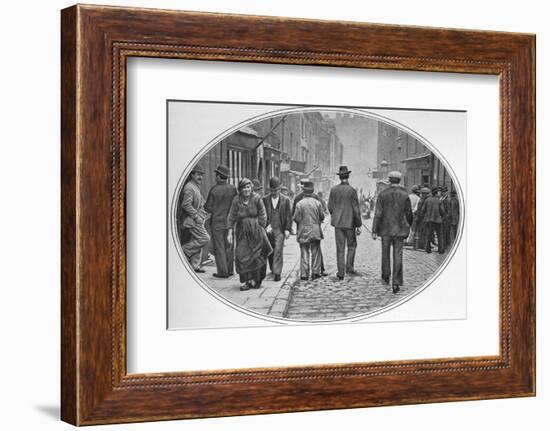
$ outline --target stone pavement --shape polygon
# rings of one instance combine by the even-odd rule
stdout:
[[[330,276],[313,281],[305,281],[297,280],[291,293],[290,302],[284,317],[294,320],[317,321],[348,318],[380,309],[400,300],[411,293],[426,281],[441,264],[447,255],[435,253],[429,254],[409,248],[404,248],[404,284],[398,293],[394,294],[390,286],[384,284],[381,279],[381,239],[373,240],[370,233],[371,220],[363,225],[362,233],[359,237],[355,262],[355,268],[359,275],[347,276],[342,282],[336,278],[336,255],[334,235],[334,229],[330,226],[325,229],[325,238],[322,243],[326,269]]]
[[[398,294],[393,294],[390,286],[383,284],[380,278],[380,262],[381,244],[380,240],[372,240],[370,232],[370,220],[366,222],[358,239],[355,267],[359,274],[355,276],[347,276],[342,282],[335,277],[336,267],[334,229],[327,220],[323,226],[325,238],[321,244],[326,270],[330,275],[313,281],[303,281],[299,279],[299,267],[300,251],[294,235],[285,242],[283,271],[280,282],[275,282],[269,273],[259,290],[239,291],[241,284],[237,275],[227,279],[217,279],[212,275],[216,270],[215,265],[211,264],[203,267],[207,272],[198,275],[213,290],[235,305],[260,314],[286,319],[302,321],[321,321],[348,318],[377,310],[400,300],[411,293],[428,279],[439,267],[447,255],[441,255],[436,252],[430,254],[405,247],[404,254],[404,284]]]

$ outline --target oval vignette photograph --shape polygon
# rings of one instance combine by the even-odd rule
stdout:
[[[173,192],[169,197],[169,239],[177,251],[177,259],[169,259],[168,295],[169,329],[198,327],[262,326],[276,324],[368,321],[391,311],[393,320],[408,320],[407,305],[422,317],[422,307],[437,307],[437,279],[443,278],[461,240],[464,221],[464,189],[455,172],[465,170],[466,113],[462,111],[386,111],[429,123],[453,135],[452,144],[429,142],[410,125],[394,120],[379,109],[168,101],[168,153],[169,181],[174,181]],[[456,283],[456,292],[446,295],[439,313],[427,312],[425,320],[465,317],[465,255],[447,277]],[[178,310],[180,301],[195,302],[194,312],[182,317]],[[455,167],[446,159],[446,151],[458,161]],[[462,148],[456,148],[457,134],[464,139]],[[189,154],[188,142],[193,142],[197,154]]]

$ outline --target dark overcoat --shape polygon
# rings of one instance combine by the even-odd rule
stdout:
[[[406,238],[409,234],[409,228],[413,221],[413,216],[410,199],[406,190],[399,186],[392,186],[380,192],[377,199],[372,227],[372,232],[380,236],[389,236]]]
[[[331,188],[329,196],[328,209],[331,215],[331,225],[337,228],[356,228],[362,226],[362,222],[359,202],[356,190],[349,184],[342,183]]]
[[[212,187],[209,193],[204,207],[207,212],[211,214],[211,223],[212,229],[227,229],[227,218],[234,198],[237,194],[236,188],[232,185],[226,182],[218,183]]]

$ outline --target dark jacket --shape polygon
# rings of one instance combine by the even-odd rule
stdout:
[[[446,213],[443,202],[441,201],[439,197],[433,196],[429,196],[425,201],[420,211],[421,211],[422,220],[423,222],[442,223],[444,217]]]
[[[237,191],[235,187],[227,182],[218,183],[210,189],[204,208],[207,212],[211,214],[211,225],[213,229],[227,229],[227,218],[233,199],[236,195]]]
[[[380,236],[393,236],[406,238],[409,234],[409,228],[413,221],[413,216],[410,199],[406,190],[399,186],[391,186],[379,193],[376,204],[372,228],[372,232]]]
[[[460,218],[460,206],[459,201],[457,197],[451,197],[450,200],[450,223],[453,225],[458,225]]]
[[[279,200],[278,204],[279,210],[279,222],[282,232],[286,230],[290,232],[292,229],[292,223],[291,210],[290,199],[286,196],[282,194],[279,194]],[[267,225],[272,224],[271,220],[273,208],[272,202],[271,195],[266,195],[268,196],[263,197],[263,202],[266,210],[267,220]]]
[[[329,196],[328,209],[331,215],[331,225],[338,228],[356,228],[362,226],[362,222],[359,202],[356,190],[349,184],[342,183],[331,188]]]

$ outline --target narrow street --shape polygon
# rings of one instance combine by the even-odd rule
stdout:
[[[436,271],[447,255],[435,252],[430,254],[409,248],[404,248],[404,284],[398,294],[393,294],[390,286],[383,284],[380,277],[380,267],[381,241],[371,239],[370,229],[371,219],[363,225],[362,233],[359,237],[355,263],[358,274],[353,276],[347,276],[342,282],[336,278],[336,256],[334,230],[330,225],[329,221],[324,224],[324,239],[321,244],[326,270],[329,275],[313,281],[301,281],[299,275],[299,248],[294,235],[285,242],[283,272],[280,282],[274,282],[269,272],[261,288],[257,290],[239,291],[240,283],[237,275],[229,279],[216,279],[212,275],[215,271],[215,265],[211,264],[203,267],[206,271],[201,277],[208,286],[232,303],[256,313],[293,320],[308,321],[331,320],[352,317],[382,308],[407,296],[427,280],[432,273]]]

